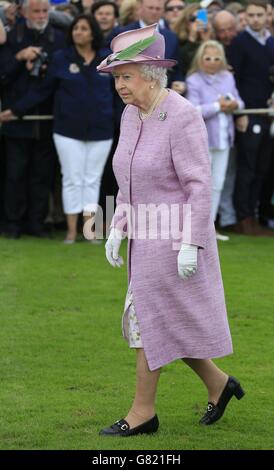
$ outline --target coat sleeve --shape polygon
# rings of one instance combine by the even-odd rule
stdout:
[[[110,228],[116,228],[123,232],[127,234],[128,228],[127,224],[128,220],[128,212],[129,206],[120,188],[119,187],[118,193],[116,199],[116,207],[110,226]],[[123,112],[121,118],[121,127],[123,126],[124,118],[126,113],[127,107],[126,107]]]
[[[15,58],[15,54],[7,42],[0,46],[0,85],[6,86],[12,83],[24,69],[25,65],[24,61],[19,61]]]
[[[184,196],[187,212],[189,216],[187,228],[185,225],[185,217],[182,237],[182,242],[194,244],[202,248],[206,246],[207,239],[213,224],[211,216],[211,173],[208,146],[207,132],[201,114],[194,108],[189,106],[177,116],[171,131],[171,154],[176,174],[180,182]]]
[[[196,108],[200,110],[204,119],[208,119],[212,117],[220,112],[220,107],[216,100],[209,103],[202,103],[201,92],[200,94],[201,86],[195,79],[190,76],[186,81],[187,87],[187,92],[186,97]]]
[[[240,38],[241,34],[240,36],[236,36],[232,42],[229,50],[229,54],[230,64],[232,67],[236,82],[238,88],[240,88],[240,86],[242,75],[243,69],[244,71],[245,57],[246,55],[243,47],[242,46],[242,42]]]
[[[54,92],[56,88],[58,83],[58,79],[56,77],[56,73],[57,63],[55,58],[53,58],[52,62],[49,64],[46,75],[37,85],[29,90],[24,96],[11,106],[11,109],[14,115],[19,116],[23,115],[30,109],[42,103]]]
[[[170,73],[170,77],[171,83],[174,81],[183,81],[186,79],[185,78],[182,73],[182,71],[180,65],[179,43],[179,42],[176,36],[174,43],[175,42],[174,50],[173,54],[169,57],[167,58],[172,59],[173,59],[177,61],[177,64],[171,69]]]
[[[127,235],[127,224],[128,220],[127,216],[129,208],[129,206],[124,197],[120,189],[119,190],[116,199],[116,207],[111,223],[110,228],[116,228],[123,232]]]

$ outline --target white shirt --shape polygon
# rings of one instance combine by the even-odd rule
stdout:
[[[156,27],[156,29],[159,33],[159,28],[162,27],[160,28],[165,28],[165,24],[163,19],[161,17]],[[140,18],[139,23],[141,27],[141,28],[149,26],[150,25],[148,25],[141,19]]]

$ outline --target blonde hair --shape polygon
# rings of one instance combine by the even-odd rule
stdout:
[[[217,41],[213,40],[210,40],[203,42],[199,47],[193,59],[192,63],[188,72],[187,75],[188,76],[196,72],[201,70],[201,61],[206,49],[207,48],[211,47],[217,49],[222,59],[222,66],[220,70],[226,70],[228,65],[226,60],[224,48],[223,48],[222,44]]]
[[[175,23],[172,29],[176,33],[178,37],[180,42],[184,42],[188,39],[189,31],[189,24],[192,16],[198,11],[200,7],[199,4],[195,3],[194,4],[190,4],[185,7],[182,12],[178,19]]]
[[[137,20],[137,12],[140,7],[140,1],[138,0],[123,0],[119,9],[119,24],[123,26],[125,26]]]

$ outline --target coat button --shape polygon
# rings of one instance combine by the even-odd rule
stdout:
[[[130,156],[132,154],[132,150],[129,150],[128,153]]]
[[[125,178],[125,180],[128,182],[129,179],[127,175]]]

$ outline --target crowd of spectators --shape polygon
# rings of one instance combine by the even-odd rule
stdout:
[[[269,109],[274,106],[274,11],[270,0],[247,0],[240,3],[221,0],[203,0],[199,2],[180,0],[0,0],[0,97],[1,101],[0,156],[0,232],[9,238],[17,239],[24,233],[39,237],[51,236],[47,228],[63,220],[67,227],[66,244],[74,243],[77,237],[78,216],[82,213],[84,222],[93,219],[99,205],[105,210],[106,196],[116,196],[117,188],[111,167],[112,158],[119,135],[119,125],[123,106],[115,91],[112,78],[96,71],[97,64],[110,53],[110,42],[118,33],[156,23],[166,42],[166,57],[179,62],[168,74],[168,86],[192,102],[201,112],[208,130],[212,175],[212,215],[218,228],[217,239],[229,240],[228,232],[257,236],[272,236],[274,225],[274,127]]]

